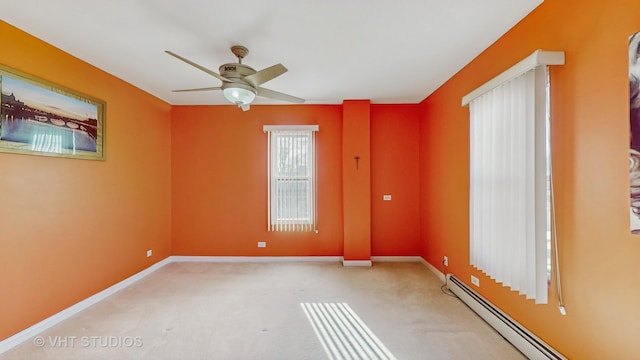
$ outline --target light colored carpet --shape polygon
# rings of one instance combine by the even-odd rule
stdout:
[[[29,359],[269,359],[277,360],[329,359],[301,304],[308,303],[346,303],[397,359],[525,359],[520,353],[459,300],[441,293],[441,281],[420,263],[376,263],[370,268],[346,268],[338,263],[171,263],[138,282],[88,309],[0,356],[0,360]]]

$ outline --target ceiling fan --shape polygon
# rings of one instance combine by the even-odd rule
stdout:
[[[238,59],[238,63],[230,63],[224,64],[219,67],[219,74],[170,51],[164,51],[168,54],[191,65],[204,72],[215,77],[223,82],[223,86],[177,90],[173,91],[178,92],[222,90],[225,97],[228,101],[237,105],[244,111],[249,110],[251,102],[258,96],[295,103],[304,103],[304,99],[261,87],[260,85],[281,75],[288,71],[282,64],[277,64],[267,68],[257,71],[249,66],[242,64],[242,60],[249,52],[246,47],[239,45],[231,46],[231,51]]]

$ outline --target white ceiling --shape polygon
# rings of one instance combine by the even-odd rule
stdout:
[[[417,103],[425,98],[542,2],[542,0],[317,0],[224,0],[0,0],[0,19],[41,39],[172,104],[228,104],[220,92],[174,93],[172,89],[220,86],[219,80],[164,53],[170,50],[217,72],[219,65],[237,61],[228,48],[236,43],[249,47],[250,53],[242,62],[258,70],[281,62],[290,71],[262,86],[307,99],[307,103],[337,104],[346,99],[369,99],[374,103]],[[256,103],[282,103],[257,97]]]

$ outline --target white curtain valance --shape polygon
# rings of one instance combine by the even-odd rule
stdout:
[[[502,73],[482,85],[469,93],[462,98],[462,106],[467,106],[472,100],[505,83],[523,74],[536,67],[543,65],[564,65],[565,61],[565,55],[563,51],[554,51],[536,50],[530,55]]]

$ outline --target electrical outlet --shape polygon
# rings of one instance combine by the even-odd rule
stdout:
[[[261,248],[265,248],[266,246],[266,242],[258,242],[258,247]]]
[[[443,265],[445,266],[449,266],[448,259],[447,255],[446,257],[445,255],[443,258]]]
[[[472,275],[471,276],[471,283],[476,286],[479,287],[480,287],[480,282],[478,278]]]
[[[151,250],[147,250],[146,255],[147,257],[151,257],[152,255],[152,250],[150,249]]]

